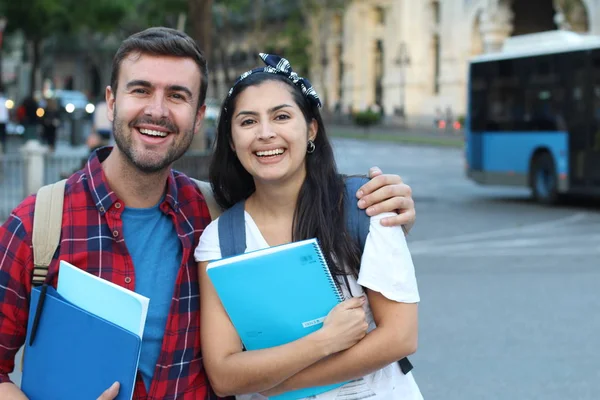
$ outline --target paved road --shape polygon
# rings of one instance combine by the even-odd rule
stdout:
[[[600,261],[600,207],[578,202],[556,208],[540,206],[529,201],[527,190],[480,188],[464,178],[462,150],[336,140],[335,145],[340,170],[349,173],[364,173],[375,163],[386,172],[399,173],[412,186],[419,219],[410,236],[409,244],[417,271],[422,301],[420,307],[420,341],[418,353],[412,357],[415,365],[414,374],[426,399],[462,400],[467,399],[579,399],[600,399]]]

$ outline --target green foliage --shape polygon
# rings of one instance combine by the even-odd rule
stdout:
[[[252,8],[254,2],[251,0],[215,0],[215,6],[222,7],[228,11],[228,12],[238,16],[242,16],[243,14],[247,14]]]
[[[345,6],[349,3],[347,0],[299,0],[298,2],[299,6],[305,10],[305,12],[312,12],[310,13],[318,12],[326,10],[333,11],[338,11],[343,10]]]
[[[78,0],[30,0],[26,1],[3,1],[0,7],[0,13],[8,19],[7,34],[18,30],[22,31],[28,40],[39,41],[50,36],[55,33],[73,33],[82,27],[86,27],[93,31],[109,32],[115,28],[125,16],[131,8],[131,3],[119,0],[96,0],[89,2]]]
[[[296,15],[293,18],[289,19],[282,34],[287,39],[283,41],[284,44],[281,53],[283,55],[289,60],[294,69],[299,75],[305,76],[309,73],[311,59],[310,58],[308,52],[311,41],[304,24],[300,16]]]
[[[135,15],[131,15],[134,19],[138,19],[144,26],[139,29],[143,29],[152,26],[166,26],[175,27],[177,19],[180,13],[188,14],[188,0],[154,0],[150,1],[144,0],[137,0],[137,5],[135,8]]]
[[[129,12],[131,8],[131,3],[120,0],[94,0],[89,2],[82,0],[18,0],[16,1],[0,1],[0,14],[7,18],[7,34],[20,30],[32,46],[30,80],[29,90],[31,94],[38,86],[36,82],[36,71],[39,63],[42,50],[41,45],[44,39],[59,36],[75,35],[84,30],[88,32],[111,32],[118,27],[121,21]]]
[[[370,110],[367,110],[358,112],[353,115],[354,121],[356,125],[367,128],[380,122],[381,118],[381,114],[377,112]]]

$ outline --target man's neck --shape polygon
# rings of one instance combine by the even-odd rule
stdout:
[[[115,147],[107,158],[102,163],[102,167],[106,178],[110,187],[115,193],[119,199],[123,201],[125,206],[136,208],[148,208],[156,205],[160,200],[165,192],[167,180],[170,172],[169,168],[159,172],[151,174],[144,173],[131,164],[119,150]]]

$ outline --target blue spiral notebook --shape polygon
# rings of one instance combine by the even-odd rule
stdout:
[[[278,346],[301,338],[321,328],[326,315],[343,299],[332,276],[316,239],[302,241],[276,246],[210,262],[207,267],[207,272],[223,305],[247,350],[255,350]],[[298,399],[325,392],[344,384],[339,384],[299,390],[272,397],[278,400]]]

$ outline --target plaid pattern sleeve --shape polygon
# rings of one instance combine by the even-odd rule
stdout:
[[[29,303],[30,282],[31,270],[33,264],[30,235],[31,231],[34,202],[35,197],[31,196],[15,209],[0,228],[0,383],[9,381],[8,374],[13,371],[15,355],[24,342],[26,333]]]
[[[161,349],[151,384],[147,389],[138,374],[133,400],[207,400],[218,399],[211,389],[203,367],[200,342],[200,319],[197,265],[193,256],[193,251],[205,226],[210,222],[210,214],[199,190],[188,177],[176,171],[171,171],[167,181],[165,199],[158,207],[173,222],[182,245],[183,253],[174,288],[168,288],[173,294]],[[56,286],[58,274],[58,259],[64,260],[95,275],[131,290],[135,290],[135,272],[132,259],[125,245],[121,215],[125,206],[110,188],[100,163],[110,154],[111,148],[103,148],[93,154],[85,167],[67,179],[60,245],[49,267],[46,283]],[[0,379],[6,382],[8,373],[12,371],[14,355],[24,341],[27,327],[28,306],[33,265],[31,246],[31,231],[35,199],[31,197],[22,203],[0,229]]]

